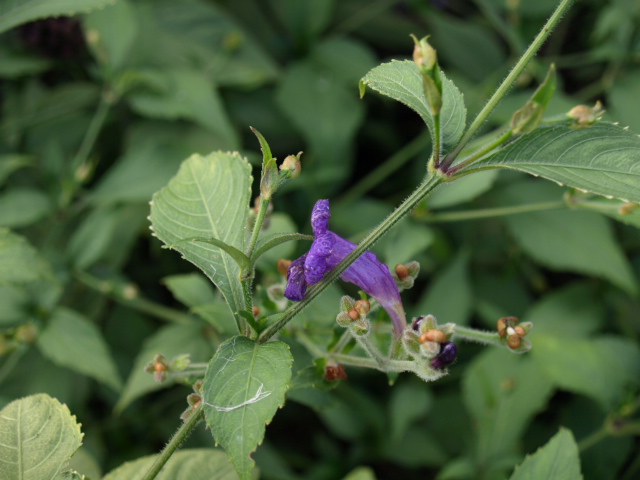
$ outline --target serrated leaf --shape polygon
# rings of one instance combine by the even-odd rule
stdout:
[[[541,479],[550,480],[581,480],[583,477],[580,471],[580,461],[578,447],[570,430],[561,428],[559,432],[546,444],[538,450],[535,454],[526,457],[523,463],[517,467],[510,479],[511,480],[537,480]]]
[[[236,153],[213,152],[207,156],[193,155],[182,164],[178,173],[167,186],[153,196],[150,219],[157,237],[169,246],[183,239],[198,236],[217,238],[243,252],[251,189],[251,169],[246,160]],[[243,290],[239,278],[240,270],[236,262],[218,247],[201,242],[179,243],[175,248],[188,260],[200,268],[220,289],[233,313],[245,308]]]
[[[369,72],[361,79],[361,93],[363,85],[369,87],[406,105],[418,113],[426,123],[434,140],[434,122],[433,115],[424,95],[422,80],[417,66],[411,61],[395,61],[380,65]],[[441,71],[442,79],[442,89],[443,105],[440,113],[441,121],[442,150],[444,155],[453,149],[463,134],[466,122],[466,109],[462,95],[455,85]]]
[[[53,480],[73,454],[81,445],[82,435],[79,425],[69,411],[68,407],[45,394],[39,394],[13,401],[0,411],[0,480]]]
[[[52,16],[69,15],[73,15],[79,13],[85,13],[93,9],[102,7],[116,1],[114,0],[0,0],[0,33],[10,29],[21,24],[41,18]]]
[[[185,449],[174,453],[157,476],[155,480],[236,480],[238,477],[225,453],[218,449]],[[142,479],[158,456],[156,455],[147,456],[125,463],[105,476],[103,480],[138,480]]]
[[[208,361],[212,353],[211,343],[203,336],[203,324],[195,322],[191,324],[183,324],[169,325],[162,328],[146,340],[143,348],[137,356],[130,375],[115,407],[116,412],[122,412],[132,401],[145,394],[174,384],[176,380],[168,379],[162,383],[156,382],[151,374],[144,371],[147,363],[151,361],[156,354],[162,354],[170,361],[178,355],[189,353],[192,362],[203,362]]]
[[[38,253],[23,237],[13,233],[6,228],[0,228],[0,285],[28,283],[41,279],[52,278],[53,276],[50,265],[41,258]]]
[[[77,312],[60,306],[53,313],[49,319],[47,324],[38,337],[37,344],[43,355],[58,365],[66,367],[82,374],[88,375],[116,390],[120,390],[122,383],[105,339],[95,325],[85,317]]]
[[[587,128],[575,130],[563,123],[538,129],[521,137],[492,155],[472,164],[468,172],[488,168],[510,168],[522,171],[554,181],[554,182],[605,196],[611,196],[628,201],[640,203],[640,138],[635,134],[611,123],[601,122]]]
[[[205,418],[217,443],[223,446],[234,465],[241,479],[246,480],[250,478],[254,462],[249,456],[263,440],[266,424],[270,422],[277,410],[284,402],[284,396],[291,380],[291,368],[293,359],[286,344],[282,342],[271,342],[259,344],[245,337],[238,336],[230,339],[221,345],[208,366],[203,385],[203,395],[205,403]]]

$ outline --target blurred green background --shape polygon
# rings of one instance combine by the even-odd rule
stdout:
[[[302,150],[303,176],[287,184],[275,198],[270,231],[309,231],[309,211],[318,198],[332,199],[332,229],[356,242],[409,194],[425,173],[430,147],[424,124],[413,111],[372,91],[358,99],[358,80],[382,61],[410,58],[413,44],[408,34],[429,35],[444,70],[463,92],[471,120],[554,9],[556,1],[480,0],[469,1],[425,0],[118,0],[113,4],[71,17],[51,17],[18,26],[3,33],[0,45],[0,225],[16,233],[1,233],[33,261],[35,275],[1,280],[0,292],[0,406],[30,393],[45,392],[66,403],[82,424],[85,444],[73,460],[92,479],[126,461],[160,450],[177,426],[190,387],[160,388],[141,368],[156,354],[191,353],[194,361],[207,361],[229,330],[227,309],[202,275],[150,235],[147,217],[152,194],[166,184],[189,154],[238,149],[259,170],[259,145],[248,126],[259,129],[279,159]],[[430,385],[403,374],[392,388],[383,374],[348,368],[349,380],[326,392],[299,381],[268,429],[265,442],[254,456],[264,479],[337,479],[364,465],[352,478],[506,479],[523,457],[545,443],[562,425],[571,429],[580,443],[585,479],[631,479],[640,476],[638,406],[640,311],[637,284],[640,262],[639,217],[630,215],[617,222],[596,212],[566,209],[452,222],[446,213],[563,200],[563,188],[513,172],[488,172],[442,187],[375,246],[375,252],[389,265],[418,259],[423,269],[415,287],[402,295],[409,315],[433,313],[441,321],[492,329],[499,316],[512,315],[534,322],[532,353],[520,356],[464,343],[449,377]],[[560,84],[547,112],[559,115],[577,104],[603,101],[607,118],[640,132],[640,4],[635,0],[584,0],[575,5],[483,129],[484,134],[508,122],[555,62]],[[296,372],[310,366],[313,358],[297,340],[299,329],[316,342],[331,340],[340,296],[352,288],[337,284],[301,315],[283,337],[293,348]],[[306,246],[287,244],[258,266],[261,287],[280,282],[274,260],[298,256]],[[189,439],[187,446],[212,446],[211,434],[202,428]],[[266,300],[264,288],[258,288],[258,303]]]

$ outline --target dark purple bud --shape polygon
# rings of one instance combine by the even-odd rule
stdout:
[[[455,343],[451,342],[443,342],[441,345],[441,349],[439,354],[431,360],[431,367],[438,369],[443,369],[452,364],[456,359],[458,352],[458,348]]]
[[[417,317],[413,322],[412,327],[413,330],[417,332],[420,328],[420,326],[423,322],[424,321],[424,317],[422,315],[421,317]]]
[[[303,298],[307,288],[307,282],[305,278],[304,267],[305,261],[307,257],[306,253],[290,264],[287,274],[287,278],[288,280],[284,295],[287,298],[294,301],[301,301]]]

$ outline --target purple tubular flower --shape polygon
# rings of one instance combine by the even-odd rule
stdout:
[[[311,218],[315,239],[308,253],[293,262],[289,268],[288,275],[288,283],[285,292],[286,297],[295,301],[301,300],[308,285],[312,285],[322,280],[325,274],[341,262],[351,251],[355,249],[356,245],[328,230],[328,221],[330,217],[329,200],[319,200],[314,206]],[[369,295],[375,298],[389,314],[393,322],[395,335],[400,335],[406,326],[406,318],[398,288],[387,266],[381,263],[372,252],[367,251],[345,270],[341,275],[342,280],[355,284]],[[300,264],[304,264],[304,275],[300,274]]]
[[[443,342],[441,345],[441,349],[439,354],[432,359],[430,364],[432,368],[439,369],[443,369],[454,362],[456,358],[458,353],[458,349],[456,344],[452,342]]]

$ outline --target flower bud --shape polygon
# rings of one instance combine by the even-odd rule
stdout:
[[[592,125],[601,118],[601,116],[606,112],[602,108],[601,102],[597,101],[593,108],[583,105],[579,105],[571,109],[566,115],[572,120],[571,126],[575,129],[579,129],[586,128]]]
[[[498,320],[496,324],[497,330],[499,334],[500,338],[505,338],[508,333],[508,329],[514,327],[518,322],[518,318],[511,316],[509,317],[503,317]]]
[[[365,315],[370,311],[371,307],[370,302],[367,300],[359,300],[355,302],[354,310],[355,309],[360,315]]]
[[[521,337],[514,333],[514,334],[509,335],[507,338],[507,345],[508,345],[510,349],[514,350],[520,347],[521,341]]]
[[[335,366],[329,366],[329,365],[325,367],[325,372],[323,378],[328,381],[331,382],[339,380],[347,380],[348,376],[343,366],[339,364]]]
[[[452,342],[446,342],[441,345],[441,350],[439,354],[431,361],[431,366],[436,369],[443,369],[452,364],[456,359],[458,353],[458,349],[456,344]]]
[[[290,179],[294,179],[300,176],[301,170],[300,156],[301,156],[303,152],[300,152],[296,155],[290,155],[285,158],[280,167],[280,182]]]
[[[402,264],[397,264],[395,268],[395,272],[399,280],[403,280],[407,278],[409,274],[409,270],[408,270],[407,266],[406,266]]]
[[[254,317],[254,318],[258,318],[260,314],[260,308],[256,306],[253,306],[252,309],[252,313]]]
[[[347,312],[350,318],[354,321],[359,319],[360,318],[360,314],[359,313],[355,308],[352,308]]]
[[[337,315],[336,320],[339,325],[343,327],[348,327],[353,321],[350,316],[347,312],[341,312]]]
[[[415,35],[411,34],[411,36],[414,41],[413,59],[415,63],[422,72],[428,72],[433,70],[437,63],[437,54],[435,49],[427,42],[429,36],[423,37],[419,41]]]
[[[526,334],[526,332],[522,326],[517,325],[519,326],[515,326],[514,329],[516,335],[521,338],[525,336]]]

